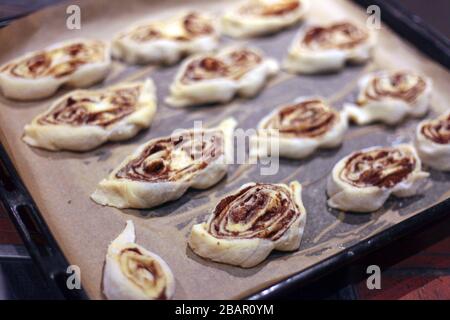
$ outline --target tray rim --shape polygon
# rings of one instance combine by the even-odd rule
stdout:
[[[4,146],[0,142],[0,200],[19,233],[29,253],[52,289],[60,294],[61,298],[77,300],[89,298],[84,289],[70,290],[64,285],[68,277],[66,270],[70,264],[57,243],[15,168]],[[260,300],[273,299],[283,292],[294,288],[299,288],[343,266],[385,246],[389,243],[444,217],[450,213],[450,198],[449,198],[395,225],[336,254],[255,293],[243,297],[249,300]],[[433,61],[437,62],[450,71],[450,40],[429,26],[419,17],[413,14],[396,2],[381,0],[351,0],[363,8],[373,4],[380,7],[382,21],[401,37],[411,43],[422,52],[428,55]],[[26,210],[34,226],[32,231],[21,216],[20,210]],[[2,174],[7,176],[11,181],[2,181]],[[11,183],[12,189],[7,188],[6,183]],[[36,236],[40,243],[36,241]]]

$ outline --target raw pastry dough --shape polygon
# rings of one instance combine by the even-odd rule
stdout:
[[[358,124],[362,125],[377,121],[381,121],[392,125],[401,121],[407,116],[421,117],[427,112],[432,88],[432,84],[431,80],[427,78],[409,71],[396,71],[392,72],[384,71],[380,71],[364,76],[359,82],[359,87],[360,91],[356,105],[351,104],[347,104],[345,108],[350,118]]]
[[[334,167],[328,181],[327,190],[329,198],[328,203],[330,207],[346,211],[361,212],[370,212],[375,211],[382,207],[391,194],[397,197],[406,197],[416,195],[430,174],[421,170],[421,162],[415,150],[411,145],[405,144],[392,147],[374,147],[355,152],[340,160]]]
[[[298,249],[303,233],[306,220],[306,212],[301,199],[301,185],[295,180],[288,185],[282,184],[250,183],[244,185],[235,193],[224,198],[218,203],[206,222],[193,226],[188,242],[193,251],[200,256],[218,262],[230,264],[248,268],[255,266],[265,260],[272,250],[291,251]]]
[[[205,54],[201,54],[188,59],[182,65],[179,72],[170,88],[170,96],[165,100],[168,104],[174,107],[184,107],[194,105],[217,102],[225,102],[229,101],[237,94],[243,97],[253,97],[262,89],[268,78],[277,73],[279,69],[278,64],[274,59],[264,57],[262,52],[256,48],[242,47],[235,46],[226,48],[216,53]]]
[[[142,22],[129,28],[115,37],[112,43],[112,53],[114,57],[123,60],[128,63],[157,63],[172,64],[178,62],[184,55],[195,53],[209,51],[215,49],[218,43],[218,36],[213,17],[206,14],[191,11],[179,14],[166,20]]]
[[[175,291],[175,282],[174,277],[170,268],[162,258],[139,245],[135,243],[135,231],[133,222],[128,219],[126,227],[123,231],[110,245],[106,256],[106,260],[103,277],[103,290],[106,297],[112,300],[162,300],[171,299]]]
[[[96,203],[122,208],[150,208],[181,197],[188,188],[205,189],[210,187],[220,181],[227,172],[228,157],[233,153],[233,134],[236,122],[232,117],[221,123],[218,128],[208,129],[198,129],[182,130],[170,136],[153,139],[139,147],[132,155],[128,157],[105,179],[100,182],[97,189],[91,197]]]
[[[6,97],[21,100],[30,100],[48,97],[54,94],[60,86],[65,85],[78,88],[83,87],[87,87],[104,79],[109,71],[111,63],[109,46],[98,40],[76,39],[53,45],[43,50],[31,52],[8,63],[0,68],[0,83],[3,93]]]
[[[426,120],[420,123],[417,127],[415,144],[419,155],[422,161],[433,168],[444,171],[450,171],[450,112],[448,112],[433,120]]]
[[[272,139],[277,139],[279,155],[284,157],[299,159],[306,157],[313,153],[317,148],[331,148],[336,147],[341,144],[348,126],[347,115],[336,111],[329,107],[325,101],[320,98],[300,98],[290,104],[285,105],[278,108],[261,120],[258,126],[258,135],[252,137],[251,146],[251,151],[254,156],[264,157],[271,154],[270,148],[273,144]]]
[[[372,51],[376,41],[375,34],[366,29],[347,21],[320,26],[310,26],[300,31],[299,35],[294,40],[289,50],[288,55],[284,62],[284,68],[288,71],[294,73],[301,73],[308,74],[333,71],[343,68],[346,62],[357,63],[362,63],[370,59]]]
[[[222,20],[222,32],[233,37],[247,37],[264,35],[273,33],[285,28],[293,25],[300,21],[308,10],[309,6],[309,0],[248,0],[242,2],[223,15]]]
[[[156,98],[154,85],[152,80],[148,79],[144,82],[138,82],[119,84],[102,90],[78,90],[70,92],[52,104],[48,111],[38,116],[29,124],[25,126],[23,140],[31,146],[52,150],[63,150],[84,151],[92,149],[108,141],[117,141],[127,139],[135,135],[139,130],[149,127],[156,111]]]

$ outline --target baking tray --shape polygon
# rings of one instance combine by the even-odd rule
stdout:
[[[0,199],[13,220],[31,255],[49,280],[51,286],[61,293],[61,297],[72,299],[84,299],[88,297],[84,290],[68,290],[66,286],[66,270],[69,263],[51,232],[37,206],[16,170],[5,148],[0,146]],[[242,298],[259,299],[276,298],[281,292],[299,287],[342,266],[407,234],[421,227],[434,220],[441,218],[450,212],[450,200],[446,199],[438,204],[419,213],[378,233],[344,249],[335,254],[312,265],[270,286],[263,286],[255,292],[241,296]],[[400,7],[386,1],[371,1],[355,0],[356,3],[364,7],[370,4],[377,4],[381,9],[383,22],[400,35],[412,43],[431,58],[446,67],[450,68],[450,47],[446,38],[430,29],[422,22],[404,10]],[[448,175],[443,177],[449,179]]]

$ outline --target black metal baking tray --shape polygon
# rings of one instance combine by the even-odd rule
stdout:
[[[87,299],[88,297],[83,289],[68,290],[66,283],[68,275],[66,271],[69,264],[47,226],[37,207],[14,167],[4,147],[0,145],[0,200],[13,221],[31,256],[48,280],[50,287],[60,294],[61,298],[72,299]],[[281,293],[300,287],[345,265],[387,244],[447,215],[450,211],[450,198],[439,204],[418,214],[403,222],[396,225],[337,254],[247,298],[253,300],[277,298]],[[449,40],[426,25],[422,20],[391,1],[383,1],[353,0],[364,8],[370,5],[378,5],[382,13],[381,17],[383,22],[388,25],[399,35],[413,44],[435,61],[450,69],[450,45]]]

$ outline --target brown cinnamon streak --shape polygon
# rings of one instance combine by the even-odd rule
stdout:
[[[368,87],[365,91],[365,95],[368,99],[373,100],[379,100],[383,98],[390,97],[403,100],[410,103],[414,102],[421,93],[425,90],[426,86],[425,80],[421,77],[417,75],[417,82],[412,86],[407,86],[407,78],[408,74],[401,72],[397,72],[389,75],[389,81],[392,87],[389,90],[383,87],[382,83],[382,79],[378,77],[373,78]]]
[[[256,53],[250,50],[244,49],[238,49],[230,52],[226,55],[222,57],[211,55],[191,61],[187,67],[181,81],[185,83],[193,82],[211,79],[224,78],[231,78],[237,80],[250,70],[258,65],[263,59]]]
[[[439,119],[429,121],[422,126],[421,131],[422,134],[429,139],[438,144],[450,144],[450,114],[446,115],[446,116],[438,118]]]
[[[136,86],[137,87],[118,89],[109,93],[101,94],[84,95],[79,97],[75,96],[70,96],[61,103],[49,113],[45,115],[38,120],[39,124],[52,125],[69,125],[73,126],[94,125],[105,127],[117,122],[135,111],[137,102],[140,94],[140,87]],[[100,111],[89,111],[88,104],[96,104],[107,101],[111,106],[109,109]]]
[[[305,45],[309,47],[316,45],[324,49],[329,48],[350,49],[368,39],[368,33],[350,22],[343,22],[341,23],[336,23],[329,26],[319,26],[310,28],[303,37],[302,42]],[[336,42],[336,35],[340,34],[340,40]]]
[[[316,137],[324,135],[336,122],[339,115],[319,100],[307,100],[294,104],[288,105],[280,109],[278,113],[271,119],[268,122],[265,126],[266,129],[278,129],[281,136],[282,135],[297,137]]]
[[[213,218],[208,231],[217,238],[244,239],[258,238],[267,239],[274,241],[280,238],[301,213],[294,200],[290,192],[283,187],[271,184],[256,184],[240,190],[238,193],[223,198],[217,205],[214,211]],[[249,228],[244,231],[240,232],[226,229],[228,224],[248,224],[253,220],[255,220]],[[258,212],[263,211],[258,218]]]
[[[63,77],[73,73],[82,65],[92,62],[102,61],[104,58],[104,48],[102,43],[94,43],[87,45],[83,43],[75,43],[67,46],[37,53],[30,57],[15,64],[10,64],[8,68],[11,74],[17,77],[34,79],[39,77],[50,76],[57,78]],[[66,57],[61,61],[56,63],[53,60],[53,55],[60,54]]]
[[[371,151],[361,152],[357,152],[348,159],[344,168],[340,176],[346,181],[358,187],[375,186],[382,188],[391,188],[405,179],[414,170],[415,164],[415,160],[412,156],[404,154],[401,150],[393,148],[386,148],[382,149],[376,149]]]
[[[142,151],[140,155],[130,161],[116,173],[116,178],[121,179],[128,179],[136,181],[154,182],[171,181],[173,182],[187,179],[208,166],[210,162],[223,154],[223,142],[222,137],[217,131],[212,137],[208,137],[204,132],[199,133],[189,132],[182,136],[164,138],[156,140],[151,143]],[[182,167],[174,167],[174,151],[185,154],[185,159],[190,159],[189,163]],[[200,137],[196,140],[197,135]]]

